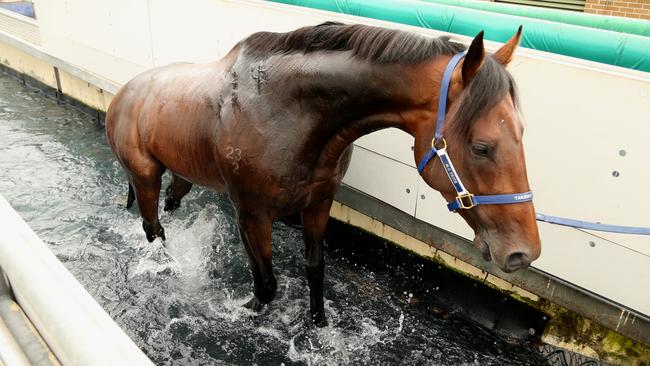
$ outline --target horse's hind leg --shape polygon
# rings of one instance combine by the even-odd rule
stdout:
[[[128,187],[128,195],[127,199],[126,208],[129,209],[131,208],[133,203],[135,199],[135,194],[132,186],[129,182]]]
[[[180,203],[182,198],[189,192],[193,184],[175,174],[172,174],[172,179],[170,184],[166,190],[166,196],[164,208],[164,211],[170,211],[180,207]]]
[[[143,219],[143,228],[146,234],[147,240],[151,243],[157,236],[165,240],[164,230],[159,222],[158,213],[158,203],[161,186],[161,177],[164,170],[158,162],[156,165],[147,170],[146,174],[134,175],[131,182],[134,190],[141,216]]]
[[[306,271],[308,283],[310,291],[310,308],[312,320],[316,326],[322,327],[327,325],[327,320],[325,316],[323,294],[324,272],[323,241],[324,233],[328,222],[330,209],[332,204],[332,199],[328,199],[307,209],[302,212],[303,234],[306,250],[305,254],[306,260]]]
[[[238,222],[241,237],[249,258],[249,262],[254,282],[254,297],[244,306],[252,310],[257,311],[261,310],[262,306],[272,301],[275,296],[277,286],[277,282],[273,274],[272,261],[272,221],[268,216],[257,214],[250,214],[240,210],[238,216]]]

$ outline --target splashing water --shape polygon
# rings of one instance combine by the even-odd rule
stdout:
[[[258,314],[241,307],[251,296],[252,280],[233,218],[232,208],[224,196],[195,187],[176,212],[160,214],[168,239],[163,247],[161,241],[146,242],[137,210],[124,210],[127,188],[126,180],[106,144],[103,130],[85,114],[44,97],[41,92],[24,87],[14,80],[0,74],[0,191],[82,284],[156,364],[262,365],[271,364],[338,365],[342,364],[525,365],[542,364],[538,354],[531,345],[512,343],[473,323],[451,316],[444,318],[436,316],[413,295],[403,298],[404,284],[412,289],[421,285],[417,282],[408,283],[398,270],[368,269],[344,254],[337,254],[329,247],[326,254],[326,311],[330,325],[319,330],[310,324],[307,283],[303,273],[303,248],[301,232],[282,223],[274,224],[274,266],[279,285],[277,299]]]

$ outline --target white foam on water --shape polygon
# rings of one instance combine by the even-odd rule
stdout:
[[[115,235],[113,236],[121,237],[121,242],[127,245],[119,249],[122,250],[130,250],[134,249],[138,251],[145,249],[148,245],[145,234],[142,228],[142,222],[138,214],[130,214],[125,208],[118,206],[108,210],[120,210],[117,214],[109,212],[107,213],[110,217],[111,223],[107,230]]]
[[[301,328],[298,334],[293,335],[289,341],[289,348],[286,355],[292,362],[303,362],[309,365],[336,365],[361,362],[371,362],[374,347],[381,344],[388,344],[396,340],[402,330],[404,315],[400,314],[399,327],[381,329],[372,318],[364,317],[359,319],[361,329],[357,332],[337,326],[329,326],[322,328]],[[330,323],[335,324],[338,319],[326,310],[330,319]],[[355,309],[347,309],[353,311]]]
[[[305,317],[308,316],[309,303],[304,299],[289,299],[285,301],[272,302],[269,306],[269,314],[267,316],[274,322],[274,326],[283,329],[289,327],[291,333],[296,332],[304,326],[303,322]]]
[[[210,310],[211,314],[221,319],[234,322],[242,320],[246,317],[258,316],[258,313],[246,308],[243,305],[251,298],[247,297],[235,297],[232,290],[223,289],[223,293],[224,297],[222,298],[212,299],[206,302],[209,310]]]
[[[296,348],[295,343],[295,338],[298,336],[294,336],[289,343],[289,349],[287,353],[287,357],[293,362],[303,362],[310,366],[317,362],[322,360],[322,357],[316,357],[320,355],[316,354],[303,352],[299,352]]]
[[[152,329],[148,337],[150,342],[155,339],[164,339],[169,338],[172,333],[172,329],[174,325],[179,323],[186,325],[193,331],[200,329],[203,322],[203,319],[194,316],[184,315],[177,318],[173,318],[168,321],[162,328],[158,329]]]
[[[403,312],[400,312],[399,323],[398,330],[397,328],[396,334],[398,334],[402,332],[403,328],[404,316]]]
[[[142,256],[131,273],[131,277],[147,274],[156,274],[163,273],[175,275],[182,273],[182,266],[176,259],[168,254],[167,250],[160,239],[157,239],[142,249]]]
[[[281,331],[276,328],[262,326],[256,328],[256,331],[261,334],[270,337],[274,338],[282,343],[283,343],[287,344],[286,338],[283,336]]]
[[[142,228],[142,222],[137,211],[133,213],[124,212],[112,218],[118,221],[111,225],[110,231],[122,238],[124,242],[132,244],[121,250],[134,250],[137,262],[130,271],[130,277],[146,274],[164,274],[176,276],[182,281],[183,287],[191,291],[200,290],[205,283],[209,282],[206,267],[211,258],[210,254],[213,250],[228,255],[222,248],[229,237],[223,233],[227,228],[224,223],[227,218],[222,214],[217,206],[209,204],[184,217],[177,215],[161,214],[161,223],[165,229],[167,240],[164,242],[159,238],[150,243],[146,241],[145,233]],[[118,210],[124,210],[123,206],[114,208]]]
[[[169,254],[177,261],[182,270],[180,274],[181,279],[185,287],[191,290],[197,290],[201,288],[203,283],[208,282],[208,274],[206,270],[206,262],[210,257],[209,253],[212,249],[212,244],[216,241],[221,244],[223,243],[223,237],[215,236],[215,232],[222,230],[221,220],[215,217],[210,206],[198,211],[195,219],[191,216],[184,220],[174,219],[169,220],[169,238],[165,243]]]
[[[474,361],[470,363],[466,362],[462,363],[461,366],[481,366],[481,363],[479,362],[479,358],[477,354],[475,352],[474,354]]]

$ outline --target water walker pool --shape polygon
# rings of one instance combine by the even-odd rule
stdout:
[[[513,340],[490,329],[501,329],[481,315],[480,297],[466,301],[468,280],[450,281],[459,275],[429,268],[420,260],[404,253],[395,261],[394,248],[382,242],[358,243],[363,238],[334,223],[326,242],[326,308],[330,326],[319,330],[310,324],[307,283],[303,273],[303,248],[300,230],[281,222],[274,225],[274,265],[279,284],[277,299],[257,315],[240,306],[250,298],[252,280],[234,222],[232,209],[225,196],[195,187],[176,212],[161,214],[161,221],[167,232],[166,248],[158,241],[150,244],[146,241],[136,209],[125,210],[127,184],[105,141],[103,129],[87,115],[70,106],[58,104],[38,90],[23,86],[20,82],[0,73],[0,191],[81,283],[157,365],[284,365],[295,364],[324,365],[356,364],[457,365],[547,365],[537,344]]]

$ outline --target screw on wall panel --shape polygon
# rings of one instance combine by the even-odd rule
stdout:
[[[622,149],[620,150],[619,151],[619,155],[622,157],[626,156],[626,150]]]
[[[423,200],[425,199],[425,195],[423,194],[419,197]]]
[[[408,188],[406,188],[406,193],[409,194],[410,193],[410,189]]]
[[[593,241],[589,241],[590,248],[591,247],[595,247],[596,243]]]
[[[414,151],[414,146],[411,146],[411,150]]]
[[[528,331],[530,335],[534,335],[535,333],[535,329],[533,328],[529,328],[529,331]]]
[[[616,170],[612,172],[612,176],[615,177],[619,177],[620,175],[619,171],[616,171]]]

